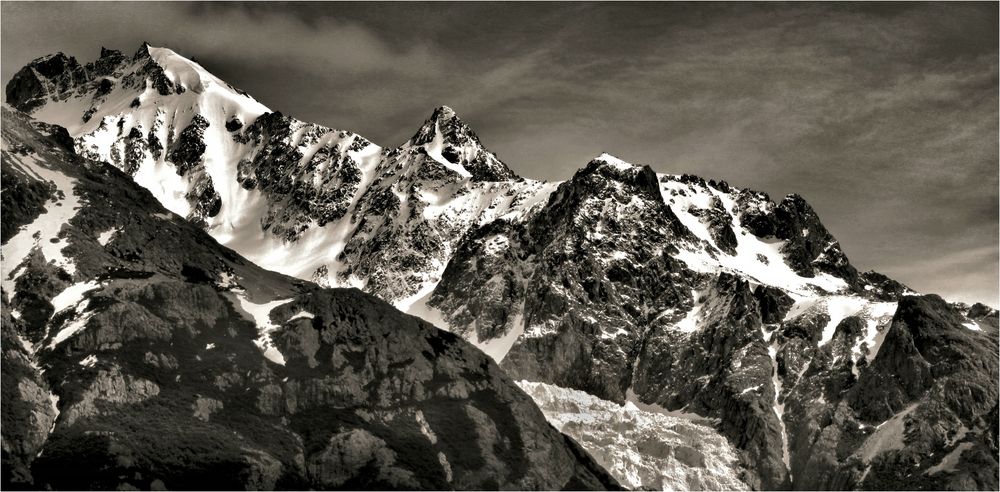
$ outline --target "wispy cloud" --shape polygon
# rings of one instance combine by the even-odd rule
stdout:
[[[298,70],[308,70],[318,74],[343,73],[378,73],[416,77],[439,73],[443,69],[442,56],[426,44],[417,42],[402,47],[390,45],[370,29],[356,22],[329,17],[307,18],[295,14],[294,9],[282,10],[278,9],[256,10],[240,4],[205,5],[146,2],[108,4],[100,2],[68,2],[38,6],[31,4],[3,4],[3,14],[7,18],[44,17],[54,25],[72,25],[73,29],[39,29],[38,22],[4,22],[3,36],[5,57],[12,55],[11,63],[19,63],[30,46],[37,53],[45,47],[74,54],[85,60],[96,57],[95,44],[128,49],[138,48],[136,38],[208,59],[218,57],[249,64],[271,64],[293,66]],[[4,63],[4,78],[18,67]]]

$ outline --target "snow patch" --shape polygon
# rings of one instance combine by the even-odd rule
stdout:
[[[963,452],[973,447],[973,443],[969,442],[962,442],[946,455],[945,455],[939,463],[927,469],[923,474],[932,475],[941,472],[952,472],[957,470],[957,466],[961,459],[961,456]]]
[[[499,255],[510,248],[509,239],[503,235],[493,235],[485,240],[485,247],[484,249],[486,253],[495,256]]]
[[[86,293],[101,286],[97,281],[91,280],[92,281],[80,282],[72,285],[63,290],[50,301],[54,309],[53,313],[58,313],[70,307],[75,306],[80,303]]]
[[[635,166],[625,161],[610,154],[606,153],[603,153],[595,159],[602,161],[614,167],[619,170],[626,170],[633,169]]]
[[[299,319],[314,319],[315,315],[305,310],[301,310],[290,318],[289,318],[288,322],[293,321]]]
[[[86,324],[95,313],[88,312],[89,300],[84,298],[85,294],[99,287],[99,283],[95,281],[88,281],[74,284],[63,290],[50,301],[54,309],[53,313],[59,313],[71,308],[75,311],[74,317],[63,321],[63,327],[50,341],[48,348],[52,349],[78,332],[85,328]]]
[[[0,248],[2,259],[0,263],[0,278],[3,290],[7,291],[9,296],[13,296],[17,278],[24,272],[19,268],[22,263],[34,249],[39,248],[46,260],[62,268],[71,275],[75,272],[75,263],[62,255],[62,249],[69,244],[64,238],[57,239],[62,228],[75,216],[80,204],[79,197],[75,192],[75,181],[59,171],[50,169],[32,153],[26,156],[11,153],[5,155],[5,159],[9,157],[13,166],[18,169],[27,170],[54,184],[57,190],[51,199],[44,205],[45,211],[29,224],[23,227]],[[65,198],[58,198],[60,191]]]
[[[689,268],[701,273],[733,272],[763,284],[773,286],[802,295],[814,295],[817,291],[831,293],[840,292],[847,288],[846,281],[822,272],[812,278],[802,277],[790,268],[781,251],[786,241],[758,238],[743,227],[737,214],[733,213],[735,201],[731,195],[706,186],[683,182],[678,176],[658,174],[662,199],[671,209],[686,228],[700,241],[696,244],[678,244],[679,251],[674,257],[687,264]],[[707,247],[716,246],[709,229],[698,210],[711,209],[717,202],[730,215],[732,228],[737,238],[736,254],[710,253]]]
[[[968,321],[970,322],[963,323],[963,326],[970,330],[977,331],[982,331],[982,330],[978,323],[974,321]]]
[[[428,156],[447,168],[457,173],[464,178],[471,178],[472,175],[462,166],[451,162],[442,156],[442,152],[444,149],[444,138],[441,132],[439,123],[435,120],[435,135],[432,141],[424,146]]]
[[[411,302],[408,299],[396,304],[396,308],[411,315],[416,316],[433,325],[439,328],[447,331],[454,332],[453,328],[450,325],[444,318],[443,314],[439,309],[429,306],[428,303],[432,294],[433,287],[423,289],[417,293],[420,296]],[[410,302],[405,309],[400,309],[400,305],[404,302]]]
[[[76,316],[69,320],[64,324],[62,329],[53,337],[47,348],[53,349],[59,344],[68,339],[78,332],[84,329],[87,323],[94,313],[85,311],[90,303],[86,300],[75,306]]]
[[[870,301],[863,298],[850,296],[831,296],[823,299],[823,303],[825,304],[830,320],[824,328],[819,345],[822,346],[829,342],[832,338],[838,325],[846,318],[854,315],[861,311]]]
[[[59,396],[52,392],[49,392],[49,398],[50,406],[54,413],[53,421],[52,425],[49,430],[50,435],[55,429],[58,418],[60,414],[59,407],[58,409]],[[42,451],[39,451],[39,456],[40,456]]]
[[[675,328],[685,333],[692,333],[698,329],[701,319],[701,312],[706,303],[700,301],[706,296],[707,291],[692,290],[692,299],[694,299],[694,304],[689,312],[679,321],[675,324]]]
[[[446,481],[450,483],[453,479],[453,472],[449,462],[448,461],[446,456],[443,452],[439,451],[437,454],[438,460],[444,471],[445,471]]]
[[[677,410],[669,410],[659,405],[646,403],[642,402],[630,387],[626,392],[626,402],[640,410],[649,413],[654,413],[674,418],[705,422],[708,422],[712,420],[695,413],[682,411],[685,409]]]
[[[416,410],[415,418],[420,428],[421,432],[429,441],[432,445],[437,443],[437,438],[435,433],[434,433],[421,410]]]
[[[789,474],[789,481],[793,480],[790,464],[790,455],[787,431],[783,418],[785,404],[782,399],[781,393],[782,389],[782,381],[777,370],[778,367],[776,355],[777,355],[776,340],[768,348],[768,353],[772,360],[772,383],[775,393],[775,395],[772,407],[774,412],[778,419],[781,430],[782,442],[782,459],[786,469]]]
[[[270,316],[271,311],[277,307],[290,302],[295,298],[282,299],[260,304],[249,301],[244,292],[235,294],[243,311],[249,314],[252,321],[257,325],[259,336],[253,341],[261,350],[266,358],[280,365],[285,365],[285,359],[283,355],[276,347],[271,337],[271,333],[279,327],[271,323]]]
[[[863,358],[870,362],[875,358],[887,333],[897,306],[896,302],[876,302],[868,305],[859,313],[865,320],[866,326],[866,331],[863,337],[859,337],[852,349],[853,358],[855,363],[852,367],[852,373],[857,377],[860,373],[857,363]],[[867,346],[867,354],[862,353],[862,345]]]
[[[238,281],[238,277],[228,272],[224,271],[220,273],[220,278],[216,285],[220,288],[226,290],[240,288]]]
[[[99,234],[97,240],[101,246],[105,246],[112,240],[113,236],[117,234],[120,230],[120,228],[113,228]]]

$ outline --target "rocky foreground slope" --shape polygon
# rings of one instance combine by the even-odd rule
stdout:
[[[3,176],[2,441],[3,488],[64,489],[306,489],[310,488],[449,489],[608,489],[618,484],[577,445],[548,424],[531,399],[515,386],[494,361],[458,337],[398,311],[382,301],[353,289],[327,289],[259,268],[213,240],[196,225],[164,209],[151,194],[114,167],[77,156],[65,129],[34,122],[21,113],[4,108],[2,131]]]
[[[7,87],[8,102],[42,120],[63,125],[78,152],[113,163],[147,189],[169,209],[202,226],[210,235],[263,267],[330,286],[356,286],[473,342],[513,377],[583,391],[606,401],[644,403],[709,419],[737,450],[740,479],[750,487],[768,489],[997,488],[997,311],[982,305],[964,306],[920,294],[876,272],[859,272],[804,198],[792,194],[776,202],[763,193],[689,175],[660,174],[605,154],[595,158],[563,183],[544,183],[516,177],[448,107],[438,108],[409,141],[396,148],[382,148],[353,133],[306,123],[270,110],[192,62],[167,49],[144,46],[132,57],[107,49],[96,62],[82,66],[64,54],[41,58],[23,69]]]

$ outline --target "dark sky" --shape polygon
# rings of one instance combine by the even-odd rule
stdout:
[[[102,45],[134,53],[143,39],[198,59],[206,68],[272,108],[304,120],[358,132],[386,147],[404,142],[437,105],[449,105],[519,174],[538,179],[565,179],[602,151],[670,173],[692,173],[768,192],[775,200],[793,191],[807,197],[858,268],[879,270],[925,292],[937,292],[956,300],[998,302],[998,3],[665,4],[321,3],[286,4],[2,3],[2,81],[34,57],[62,50],[84,62],[96,58]]]

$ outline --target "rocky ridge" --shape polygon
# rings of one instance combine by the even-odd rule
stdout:
[[[485,489],[609,489],[618,484],[575,443],[551,427],[531,400],[490,359],[465,341],[354,289],[328,289],[259,268],[213,240],[199,226],[165,210],[152,195],[114,167],[79,156],[58,137],[62,132],[5,107],[3,111],[4,219],[16,228],[3,241],[2,344],[3,370],[2,452],[4,488],[59,489],[283,489],[330,488]],[[6,209],[7,200],[26,206]]]
[[[351,132],[308,123],[274,112],[193,62],[167,49],[143,45],[132,58],[107,49],[96,62],[86,65],[106,67],[98,73],[61,54],[34,60],[8,83],[8,102],[39,120],[67,127],[82,155],[114,164],[148,189],[171,211],[202,224],[216,239],[266,268],[332,286],[358,286],[403,308],[433,286],[461,236],[471,228],[508,214],[518,215],[541,200],[552,186],[516,177],[448,107],[439,107],[409,141],[397,148],[384,149]],[[65,61],[53,69],[47,60],[53,57]],[[110,85],[106,91],[95,88],[103,81]]]

